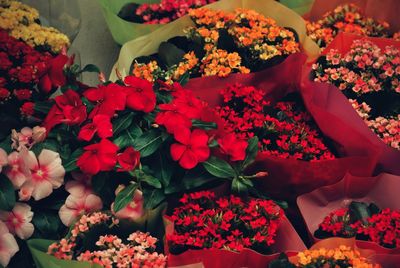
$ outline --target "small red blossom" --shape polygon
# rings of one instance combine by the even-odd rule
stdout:
[[[135,169],[139,166],[140,162],[140,152],[135,150],[133,147],[127,147],[124,152],[117,155],[118,162],[121,167],[117,171],[123,172],[124,171],[131,171]]]
[[[82,127],[78,135],[78,138],[85,141],[90,141],[96,133],[101,138],[105,138],[112,137],[113,133],[113,130],[112,125],[110,119],[111,118],[106,115],[98,114],[93,117],[93,122],[89,123]]]
[[[126,103],[127,107],[133,110],[138,111],[142,111],[146,113],[153,111],[156,105],[156,97],[155,93],[153,89],[153,84],[146,80],[142,79],[132,76],[128,76],[123,80],[126,85],[125,91],[127,95]]]
[[[27,116],[32,116],[34,113],[34,108],[35,104],[32,102],[25,102],[21,107],[21,114]]]
[[[247,141],[246,141],[242,139],[238,139],[234,133],[231,133],[226,135],[222,138],[218,139],[218,143],[222,152],[223,153],[229,156],[231,161],[242,161],[245,159],[246,155],[246,150],[248,145]]]

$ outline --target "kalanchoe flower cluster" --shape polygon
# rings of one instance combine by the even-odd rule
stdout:
[[[385,22],[380,22],[373,19],[362,14],[360,8],[354,4],[345,4],[337,7],[332,11],[325,14],[320,20],[313,22],[308,21],[306,25],[307,29],[307,34],[321,47],[326,47],[334,38],[339,32],[343,32],[372,37],[387,37],[388,35],[389,24]]]
[[[255,199],[251,199],[247,201],[235,196],[216,198],[213,192],[203,191],[184,195],[180,200],[181,206],[175,209],[173,214],[170,218],[174,225],[174,232],[166,236],[171,252],[178,251],[181,249],[201,249],[205,248],[224,249],[239,252],[246,248],[250,248],[262,252],[266,252],[271,245],[275,243],[275,237],[281,220],[284,215],[283,210],[272,201],[268,200]]]
[[[63,72],[63,68],[69,58],[63,54],[55,57],[46,52],[39,52],[22,42],[12,37],[5,31],[0,30],[0,105],[5,109],[7,109],[7,113],[13,113],[13,110],[20,108],[17,115],[30,116],[34,115],[33,107],[35,101],[42,101],[48,98],[54,89],[65,84],[65,78]]]
[[[146,3],[141,5],[137,8],[135,13],[143,20],[145,24],[165,24],[177,19],[187,14],[190,9],[200,7],[218,1],[216,0],[163,0],[159,3],[151,4]]]
[[[181,50],[183,54],[181,61],[167,69],[162,69],[160,64],[153,60],[149,62],[134,62],[133,75],[152,81],[160,79],[170,82],[177,81],[187,74],[193,77],[218,75],[220,77],[225,77],[234,72],[245,73],[261,70],[269,66],[271,59],[280,57],[282,58],[293,53],[299,52],[300,48],[294,32],[277,25],[276,21],[252,10],[242,9],[237,9],[233,12],[217,11],[205,8],[189,10],[189,14],[196,26],[186,29],[186,37],[189,44],[187,49]],[[182,47],[182,41],[177,41],[177,46]],[[193,50],[193,46],[199,48]]]
[[[145,233],[138,231],[130,234],[126,239],[122,239],[116,235],[112,234],[101,234],[93,246],[94,250],[87,250],[78,246],[92,230],[94,228],[101,226],[105,226],[110,229],[114,228],[119,224],[118,220],[105,213],[98,212],[93,214],[83,215],[81,218],[74,226],[70,236],[50,245],[48,249],[48,253],[60,259],[71,260],[84,261],[110,268],[115,267],[139,267],[150,267],[159,268],[166,267],[166,262],[167,258],[163,254],[155,253],[157,238],[152,237],[149,233]]]
[[[224,120],[227,128],[241,138],[250,138],[254,136],[258,136],[260,149],[266,154],[283,158],[289,158],[312,161],[326,159],[333,159],[334,155],[329,150],[324,143],[318,130],[310,115],[305,110],[300,101],[281,101],[274,104],[265,100],[265,94],[263,91],[250,86],[232,85],[221,91],[224,101],[222,105],[215,109]]]
[[[45,27],[38,24],[39,20],[39,14],[37,10],[29,6],[18,1],[10,0],[0,0],[0,28],[5,30],[10,33],[11,36],[15,38],[23,41],[31,47],[55,53],[59,53],[64,48],[69,46],[70,42],[67,36],[61,33],[56,29],[52,27]]]
[[[391,248],[400,248],[400,231],[398,227],[400,223],[400,211],[397,210],[385,209],[377,213],[363,219],[359,219],[347,208],[341,208],[332,212],[327,215],[319,226],[319,231],[321,230],[330,236],[345,237],[347,238],[356,236],[357,238],[374,242],[384,247]]]
[[[349,98],[352,105],[370,128],[387,144],[395,148],[399,149],[399,111],[398,107],[400,103],[400,51],[392,46],[387,46],[383,49],[381,49],[371,41],[362,39],[354,41],[349,52],[343,55],[337,50],[333,49],[327,52],[326,56],[320,58],[317,63],[313,65],[313,70],[312,74],[314,81],[331,83],[336,86]]]
[[[329,249],[323,248],[312,250],[308,250],[298,253],[298,264],[294,267],[307,268],[312,268],[319,267],[317,268],[328,267],[342,267],[365,268],[378,268],[382,267],[378,264],[374,264],[370,262],[364,257],[363,258],[360,252],[349,247],[342,245],[337,248],[333,249]]]

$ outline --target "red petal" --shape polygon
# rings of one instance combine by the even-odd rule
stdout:
[[[94,124],[88,124],[84,126],[83,126],[80,131],[78,135],[78,139],[86,141],[90,141],[93,137],[96,131],[96,128]]]
[[[193,151],[189,150],[186,150],[182,156],[179,162],[179,163],[183,168],[187,169],[191,169],[195,167],[198,163],[198,160],[196,155]]]
[[[170,148],[170,151],[172,159],[175,161],[179,160],[182,156],[186,149],[186,146],[180,144],[174,143],[176,144],[172,144]]]
[[[190,139],[190,144],[194,147],[198,147],[198,146],[202,147],[203,146],[207,146],[209,137],[208,136],[204,130],[199,129],[195,129],[192,133]]]
[[[210,153],[210,148],[207,146],[202,146],[204,147],[199,147],[193,148],[193,152],[196,154],[198,161],[198,162],[202,162],[206,161],[209,157]]]
[[[174,136],[175,140],[176,140],[181,143],[187,145],[190,143],[190,139],[191,135],[190,130],[189,128],[186,128],[182,126],[178,126],[174,132]]]
[[[97,174],[100,170],[100,165],[98,160],[96,156],[90,152],[86,152],[78,158],[77,165],[82,171],[84,173],[93,175]]]
[[[96,125],[97,131],[99,137],[102,138],[112,137],[113,133],[112,125],[110,121],[110,117],[106,115],[96,115],[93,119],[93,123]]]
[[[104,87],[99,87],[101,88],[91,88],[86,90],[83,94],[88,100],[93,102],[98,101],[104,99]]]
[[[51,91],[52,87],[52,84],[50,79],[48,75],[46,75],[42,77],[39,82],[39,87],[41,90],[42,91],[47,94]]]

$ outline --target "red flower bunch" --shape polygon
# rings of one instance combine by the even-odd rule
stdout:
[[[231,132],[236,133],[237,137],[244,139],[256,136],[259,140],[259,148],[266,154],[283,158],[291,158],[310,161],[329,159],[333,159],[334,155],[332,154],[324,143],[320,133],[312,119],[310,114],[306,112],[304,107],[299,100],[291,101],[280,101],[273,105],[271,102],[266,100],[264,92],[251,86],[231,85],[222,91],[223,101],[223,105],[216,108],[217,113],[223,118],[227,129]]]
[[[166,236],[171,252],[178,251],[181,249],[201,249],[205,248],[226,249],[239,252],[245,248],[250,248],[265,253],[271,245],[275,243],[274,239],[278,230],[280,221],[284,215],[284,211],[271,200],[251,199],[247,201],[235,196],[216,198],[214,192],[204,191],[184,195],[180,200],[181,205],[174,210],[173,215],[169,217],[174,225],[174,232]]]
[[[135,15],[139,17],[140,21],[137,17],[131,21],[140,23],[151,24],[165,24],[177,19],[187,14],[190,9],[200,7],[218,1],[216,0],[161,0],[160,3],[149,4],[145,3],[137,7],[135,11]],[[126,18],[130,21],[132,19]]]
[[[47,52],[40,52],[31,47],[23,42],[11,37],[5,30],[0,30],[0,102],[3,107],[7,107],[8,114],[16,109],[21,109],[16,111],[14,116],[18,117],[19,115],[32,116],[34,112],[32,107],[36,101],[46,100],[57,87],[62,86],[66,83],[66,78],[63,73],[64,67],[69,60],[68,57],[62,54],[54,56]]]
[[[400,223],[400,211],[398,210],[385,209],[381,210],[372,204],[368,206],[367,204],[358,202],[352,202],[348,208],[340,208],[330,213],[324,219],[315,233],[317,237],[322,238],[331,236],[346,237],[352,237],[356,236],[358,239],[370,241],[374,242],[384,247],[391,248],[396,248],[400,247],[400,231],[399,227]]]

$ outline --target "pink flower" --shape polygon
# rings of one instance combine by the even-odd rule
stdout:
[[[5,170],[5,174],[10,180],[13,184],[15,188],[19,189],[26,181],[30,176],[30,173],[21,155],[21,153],[16,152],[12,152],[12,153],[8,155],[8,164],[9,164]]]
[[[0,149],[0,173],[2,170],[2,168],[8,164],[8,159],[6,151],[1,148]]]
[[[32,235],[34,231],[34,227],[31,221],[33,217],[33,213],[30,206],[24,203],[20,203],[16,202],[15,206],[11,212],[7,211],[0,211],[0,220],[4,222],[7,226],[11,233],[16,235],[22,239],[28,239]]]
[[[27,166],[31,170],[31,175],[28,179],[23,186],[26,189],[32,188],[32,196],[36,201],[44,198],[48,196],[52,193],[53,189],[57,189],[62,185],[64,180],[65,170],[61,163],[61,159],[58,153],[52,151],[47,149],[43,149],[37,159],[34,152],[25,150],[22,152]]]
[[[9,231],[6,225],[6,224],[1,221],[0,222],[0,263],[3,267],[7,267],[8,264],[10,260],[19,250],[18,244],[17,243],[14,237]]]
[[[69,226],[74,223],[74,221],[80,216],[92,212],[101,210],[103,206],[101,199],[97,196],[93,194],[84,195],[82,196],[76,196],[72,194],[67,197],[65,204],[60,208],[59,212],[59,216],[64,225]]]
[[[44,127],[36,126],[32,129],[28,127],[26,127],[22,128],[20,132],[15,131],[13,128],[11,138],[13,142],[11,147],[17,150],[20,150],[21,146],[25,146],[29,149],[36,143],[42,142],[45,138],[46,134],[46,130]]]
[[[66,191],[73,195],[77,197],[82,197],[93,193],[91,186],[91,176],[82,173],[76,172],[72,172],[71,174],[74,179],[75,180],[68,181],[65,186]]]
[[[124,208],[117,212],[114,212],[114,202],[111,206],[111,209],[117,218],[122,219],[128,219],[135,220],[143,216],[144,215],[143,202],[143,196],[141,191],[140,190],[136,190],[134,194],[133,200]]]

